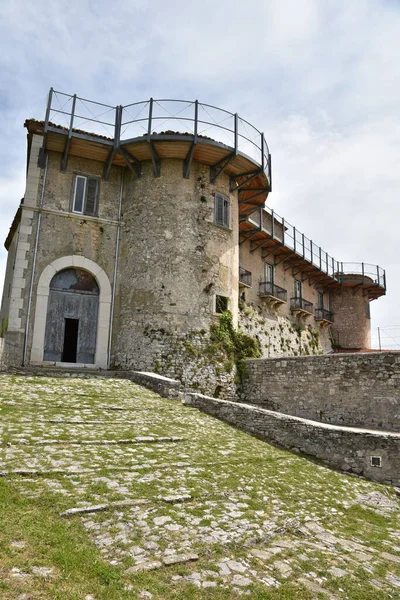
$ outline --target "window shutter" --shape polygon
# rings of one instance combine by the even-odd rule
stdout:
[[[221,195],[217,194],[215,196],[215,222],[220,225],[224,225],[224,199]]]
[[[77,176],[75,182],[75,188],[73,208],[73,212],[83,213],[83,207],[85,191],[86,183],[86,178],[81,176]]]
[[[230,219],[230,203],[229,199],[218,193],[215,193],[215,223],[225,227],[229,227]]]
[[[86,199],[85,208],[85,214],[90,215],[94,215],[96,207],[97,183],[97,178],[88,178],[87,181]]]
[[[224,197],[223,202],[223,207],[224,211],[223,218],[223,225],[227,227],[229,227],[230,221],[230,217],[229,212],[230,204],[228,199]]]

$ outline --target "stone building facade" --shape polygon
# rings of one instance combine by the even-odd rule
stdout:
[[[27,120],[28,156],[26,191],[7,238],[8,261],[1,310],[0,365],[78,365],[106,369],[152,370],[175,378],[210,395],[222,387],[232,393],[236,369],[210,335],[210,329],[227,309],[231,311],[234,326],[259,341],[260,356],[290,356],[326,353],[335,345],[354,350],[369,347],[369,302],[385,293],[385,276],[381,268],[358,265],[350,271],[311,242],[264,204],[271,190],[271,157],[263,135],[238,116],[197,102],[179,104],[179,115],[187,108],[190,117],[173,116],[170,101],[136,103],[141,118],[126,120],[127,107],[109,107],[113,116],[109,124],[99,118],[89,118],[92,134],[80,128],[83,118],[76,109],[77,96],[66,96],[67,128],[53,123],[62,113],[54,108],[56,93],[51,90],[45,121]],[[141,134],[121,139],[126,128],[142,126]],[[201,127],[211,129],[213,138],[204,136]],[[164,130],[167,119],[172,119],[173,129]],[[108,127],[109,137],[99,132]],[[160,116],[160,107],[167,111]]]

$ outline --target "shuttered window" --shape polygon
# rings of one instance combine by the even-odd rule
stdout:
[[[97,205],[98,179],[95,177],[77,175],[75,179],[73,206],[73,212],[94,216],[96,213]]]
[[[215,223],[224,227],[230,227],[230,199],[218,193],[215,193]]]

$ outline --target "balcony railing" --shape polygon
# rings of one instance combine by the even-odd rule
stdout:
[[[314,242],[307,237],[271,208],[265,206],[251,214],[248,220],[261,231],[267,234],[272,238],[321,271],[340,283],[350,281],[349,275],[356,275],[359,282],[378,286],[386,290],[386,279],[385,270],[376,265],[364,263],[349,263],[337,261]],[[256,246],[262,248],[266,240],[260,240]]]
[[[283,302],[287,302],[287,290],[276,285],[271,282],[260,282],[259,291],[259,297],[272,297],[277,299]]]
[[[239,284],[244,286],[251,287],[252,283],[252,273],[242,267],[239,267]]]
[[[324,308],[316,308],[315,311],[315,320],[320,321],[327,321],[332,323],[334,319],[333,318],[333,313]]]
[[[313,312],[313,304],[310,302],[301,297],[292,297],[291,300],[290,304],[291,310],[298,311],[306,312],[312,314]]]

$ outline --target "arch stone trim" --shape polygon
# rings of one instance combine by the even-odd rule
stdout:
[[[30,364],[43,364],[45,330],[46,326],[48,301],[50,289],[50,282],[56,273],[69,267],[76,267],[85,270],[94,276],[99,286],[99,303],[95,360],[95,364],[90,366],[107,369],[108,365],[108,345],[112,296],[110,281],[104,270],[95,262],[85,257],[78,255],[72,255],[58,258],[44,268],[39,278],[36,295],[36,303]]]

